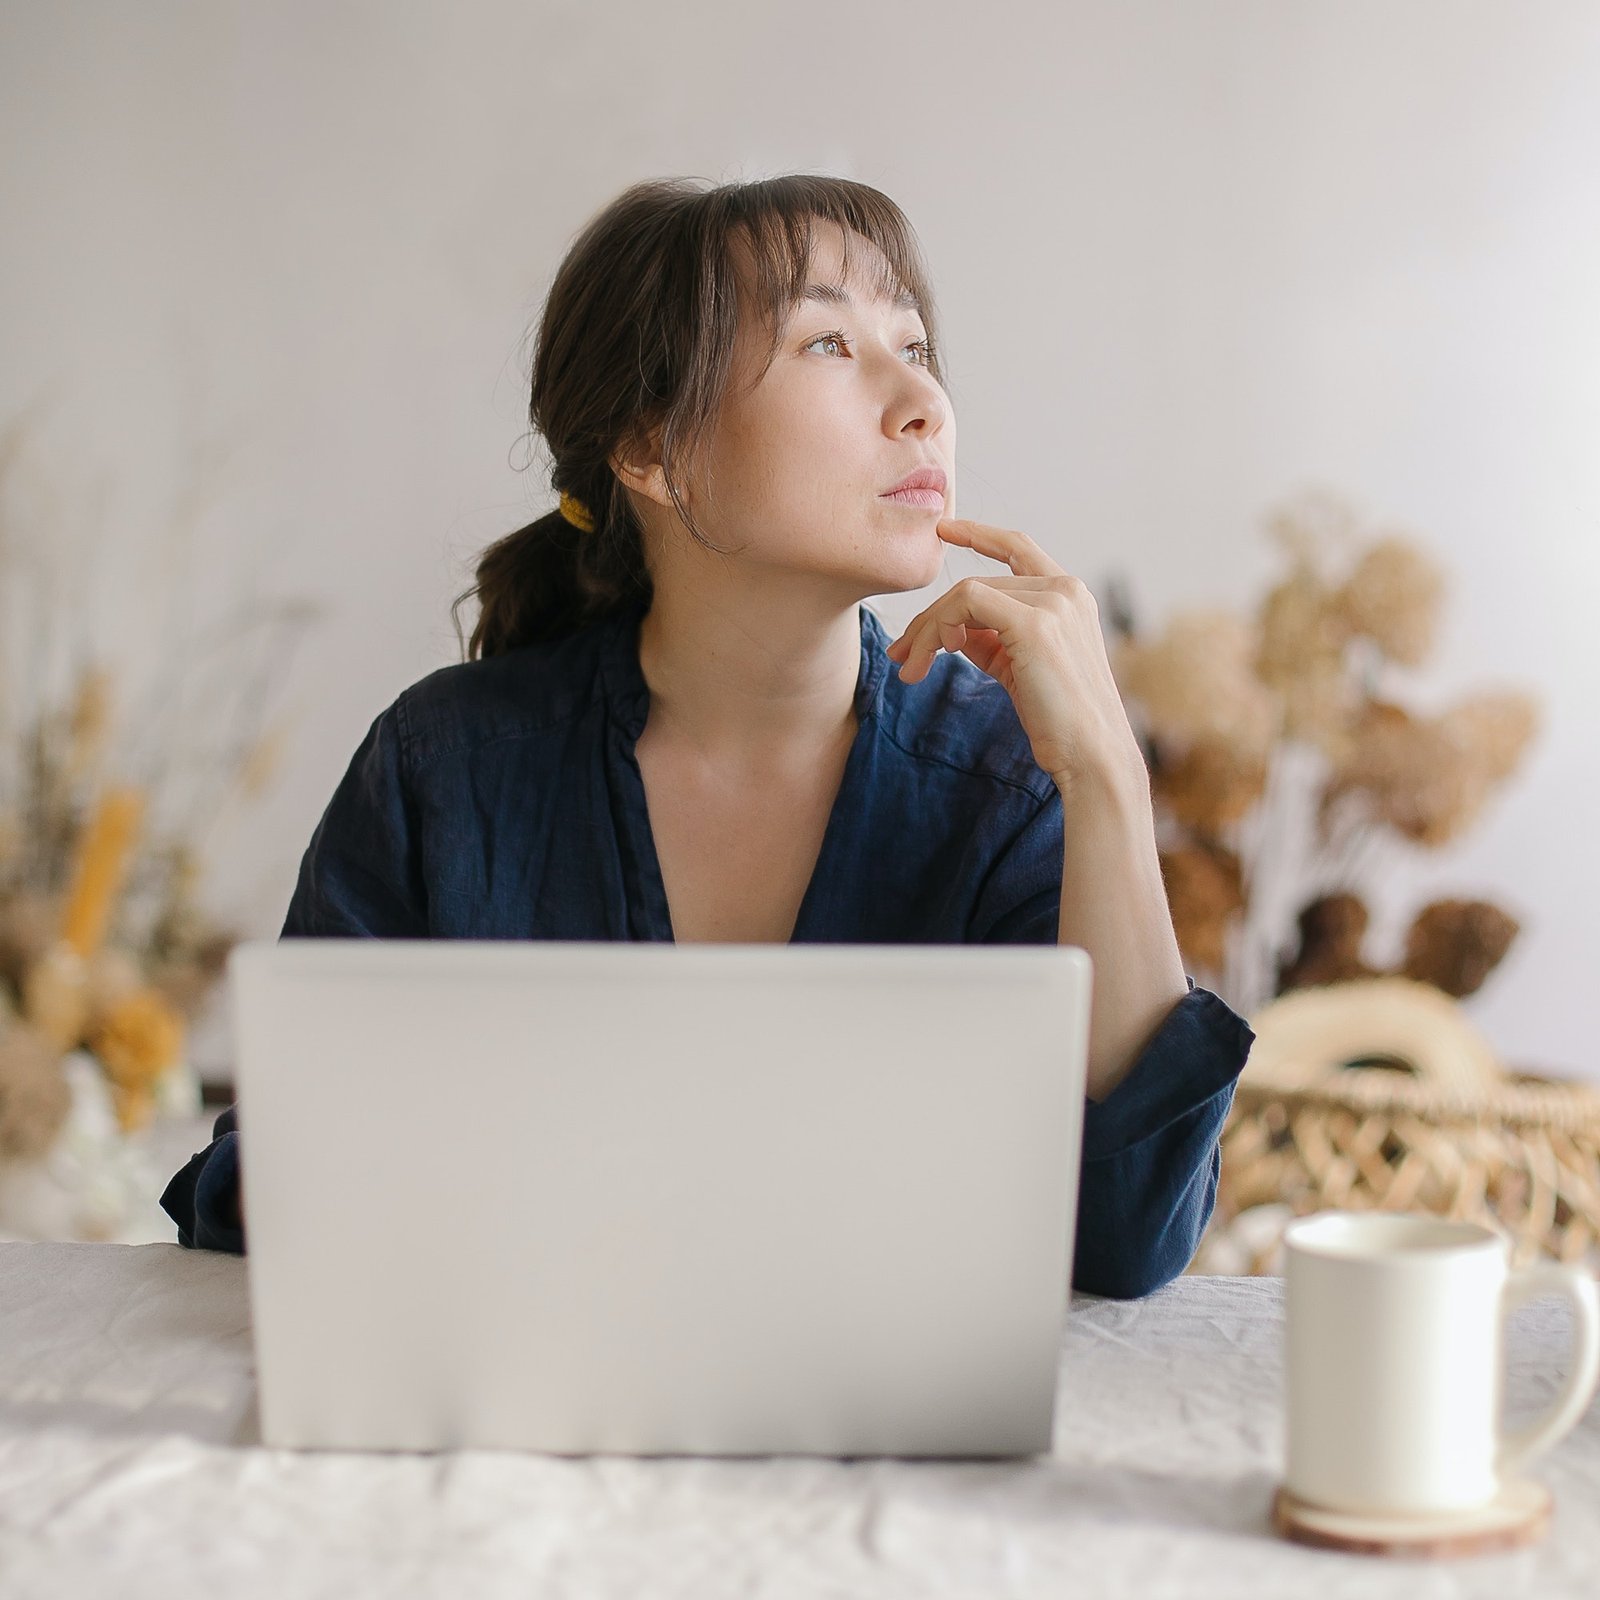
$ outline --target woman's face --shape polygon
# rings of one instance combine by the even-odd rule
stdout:
[[[820,579],[842,604],[876,594],[918,589],[937,578],[946,549],[934,530],[949,508],[954,487],[955,423],[948,397],[928,366],[925,326],[915,308],[874,297],[873,268],[882,258],[864,238],[851,238],[851,276],[843,275],[842,232],[835,224],[818,222],[808,283],[823,292],[793,307],[769,367],[757,377],[766,350],[759,330],[741,329],[729,390],[708,445],[712,493],[705,499],[690,491],[689,504],[707,535],[738,564]],[[943,499],[930,507],[885,498],[907,474],[920,467],[937,467],[947,477]]]

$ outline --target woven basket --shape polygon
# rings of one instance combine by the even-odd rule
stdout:
[[[1221,1171],[1215,1211],[1191,1272],[1280,1273],[1282,1226],[1293,1217],[1328,1208],[1415,1212],[1487,1223],[1507,1235],[1517,1267],[1542,1256],[1600,1268],[1600,1092],[1583,1084],[1502,1070],[1448,995],[1402,978],[1385,978],[1286,995],[1268,1006],[1221,1137]],[[1377,1058],[1388,1065],[1346,1065]]]

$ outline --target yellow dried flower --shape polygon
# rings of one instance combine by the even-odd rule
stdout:
[[[20,994],[26,971],[43,957],[57,941],[62,911],[61,897],[30,889],[19,889],[0,902],[0,976],[12,984]]]
[[[1341,661],[1317,663],[1296,679],[1282,688],[1284,737],[1301,739],[1317,747],[1333,760],[1340,760],[1349,749],[1352,722],[1362,702],[1362,693]]]
[[[1201,740],[1177,758],[1163,762],[1153,776],[1153,790],[1177,821],[1203,837],[1216,838],[1226,826],[1241,819],[1263,794],[1267,762],[1259,756],[1243,755],[1227,745]]]
[[[1265,682],[1287,680],[1303,670],[1308,658],[1339,657],[1350,633],[1346,621],[1327,590],[1313,572],[1302,568],[1266,593],[1259,611],[1259,640],[1255,665]]]
[[[130,1090],[148,1089],[161,1075],[180,1061],[184,1043],[183,1019],[176,1009],[154,989],[142,988],[116,1001],[85,1041],[103,1065],[112,1082]]]
[[[1314,987],[1372,977],[1377,972],[1364,961],[1361,948],[1370,919],[1369,909],[1359,896],[1345,891],[1317,896],[1302,907],[1296,918],[1300,941],[1298,951],[1290,960],[1278,962],[1278,988],[1280,993],[1295,988]]]
[[[0,807],[0,872],[21,859],[25,840],[25,835],[20,818],[14,808]]]
[[[203,879],[204,871],[203,864],[196,849],[186,842],[176,842],[169,846],[166,853],[168,864],[167,894],[169,902],[175,905],[186,907],[196,894]]]
[[[57,941],[26,969],[22,979],[21,992],[23,1013],[29,1024],[61,1052],[71,1049],[81,1040],[88,1013],[87,968],[78,953],[64,941]]]
[[[66,767],[68,782],[75,782],[91,769],[101,752],[110,727],[111,695],[111,673],[103,667],[86,668],[79,682],[67,717],[70,741]]]
[[[1467,732],[1443,719],[1417,719],[1399,706],[1373,701],[1355,729],[1349,756],[1334,772],[1319,808],[1323,825],[1342,797],[1353,795],[1376,817],[1415,842],[1433,848],[1458,837],[1478,816],[1496,781],[1487,759],[1478,751]]]
[[[0,1159],[32,1160],[47,1153],[71,1110],[71,1090],[60,1064],[60,1054],[51,1041],[26,1024],[12,1023],[0,1031]]]
[[[108,1088],[119,1126],[126,1133],[131,1133],[149,1124],[153,1117],[156,1103],[154,1094],[145,1087],[129,1088],[117,1083],[111,1083]]]
[[[140,963],[132,954],[120,945],[105,945],[88,961],[86,986],[88,1005],[87,1028],[92,1029],[98,1026],[118,1004],[146,985]]]
[[[1297,567],[1314,571],[1321,560],[1331,555],[1341,557],[1354,540],[1359,519],[1355,505],[1348,497],[1326,486],[1311,486],[1284,501],[1269,514],[1266,520],[1269,535],[1290,554]]]
[[[183,957],[158,962],[152,965],[148,981],[184,1016],[193,1017],[212,990],[215,981],[192,958]]]
[[[1159,861],[1176,937],[1186,962],[1220,974],[1226,963],[1226,930],[1233,915],[1244,906],[1240,857],[1229,851],[1195,846],[1159,853]]]
[[[1164,635],[1148,644],[1123,639],[1113,651],[1113,669],[1123,693],[1141,702],[1153,732],[1160,738],[1185,747],[1192,741],[1210,741],[1235,751],[1241,759],[1262,756],[1272,741],[1278,714],[1275,700],[1252,669],[1257,645],[1254,627],[1222,611],[1198,611],[1173,617]]]
[[[1331,753],[1340,749],[1361,696],[1346,670],[1344,654],[1351,630],[1334,597],[1310,570],[1303,568],[1267,593],[1259,613],[1260,635],[1254,668],[1261,679],[1281,696],[1283,736],[1309,740]]]
[[[1445,582],[1441,568],[1417,543],[1398,533],[1379,540],[1366,551],[1335,597],[1335,604],[1351,633],[1372,639],[1388,658],[1411,667],[1420,664],[1432,649]]]
[[[145,798],[140,787],[124,786],[109,789],[100,799],[78,841],[64,926],[65,937],[82,956],[89,957],[98,948],[109,924],[143,817]]]
[[[1540,708],[1537,699],[1521,691],[1480,691],[1461,702],[1438,719],[1449,736],[1471,752],[1491,780],[1502,781],[1515,769],[1540,726]]]
[[[1379,826],[1430,849],[1459,838],[1521,760],[1540,723],[1537,701],[1514,690],[1474,694],[1438,716],[1421,716],[1372,696],[1390,665],[1418,666],[1432,649],[1446,583],[1443,569],[1423,545],[1402,529],[1366,533],[1351,501],[1330,489],[1312,488],[1269,513],[1268,531],[1288,555],[1288,573],[1268,589],[1246,623],[1218,610],[1181,614],[1152,640],[1133,636],[1131,615],[1117,629],[1110,657],[1117,685],[1150,752],[1151,791],[1158,804],[1162,869],[1175,928],[1186,959],[1232,982],[1236,957],[1246,988],[1259,977],[1232,936],[1245,905],[1245,873],[1223,840],[1256,850],[1248,877],[1254,885],[1261,857],[1277,861],[1275,816],[1252,838],[1233,840],[1228,830],[1259,805],[1298,804],[1295,782],[1265,784],[1282,760],[1291,781],[1303,755],[1316,769],[1310,801],[1323,845],[1338,844],[1341,873],[1362,862],[1363,824]],[[1280,982],[1323,983],[1366,972],[1356,923],[1366,921],[1366,905],[1355,895],[1333,893],[1308,905],[1299,964],[1275,960]],[[1485,934],[1467,954],[1441,945],[1460,931],[1437,916],[1423,931],[1434,944],[1413,958],[1457,984],[1476,981],[1499,952]],[[1503,941],[1504,922],[1487,930]],[[1354,932],[1349,948],[1334,945]]]
[[[1502,959],[1522,928],[1518,920],[1491,902],[1454,898],[1434,901],[1417,914],[1406,937],[1404,975],[1416,981],[1427,982],[1459,999],[1475,993]]]

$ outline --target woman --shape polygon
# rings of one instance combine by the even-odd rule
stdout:
[[[375,718],[310,840],[280,936],[1071,943],[1088,949],[1096,969],[1074,1284],[1090,1293],[1144,1295],[1186,1267],[1214,1205],[1220,1131],[1253,1036],[1240,1017],[1185,975],[1162,887],[1146,768],[1111,675],[1092,595],[1025,535],[948,517],[956,425],[938,356],[932,299],[913,231],[892,200],[859,182],[793,175],[708,189],[682,180],[634,185],[592,221],[570,248],[547,297],[533,370],[530,418],[549,445],[560,508],[488,547],[476,570],[480,614],[462,662],[421,678]],[[185,1246],[244,1251],[233,1106],[162,1197]],[[996,557],[1010,572],[956,583],[891,640],[863,598],[932,584],[948,543]]]

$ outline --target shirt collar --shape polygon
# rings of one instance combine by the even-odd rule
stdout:
[[[646,724],[649,702],[649,691],[638,662],[638,629],[648,608],[644,603],[630,602],[598,623],[601,676],[608,703],[631,739],[636,741]],[[860,634],[860,659],[855,696],[856,717],[861,724],[879,715],[890,662],[885,652],[889,636],[874,612],[863,604],[857,606]]]

